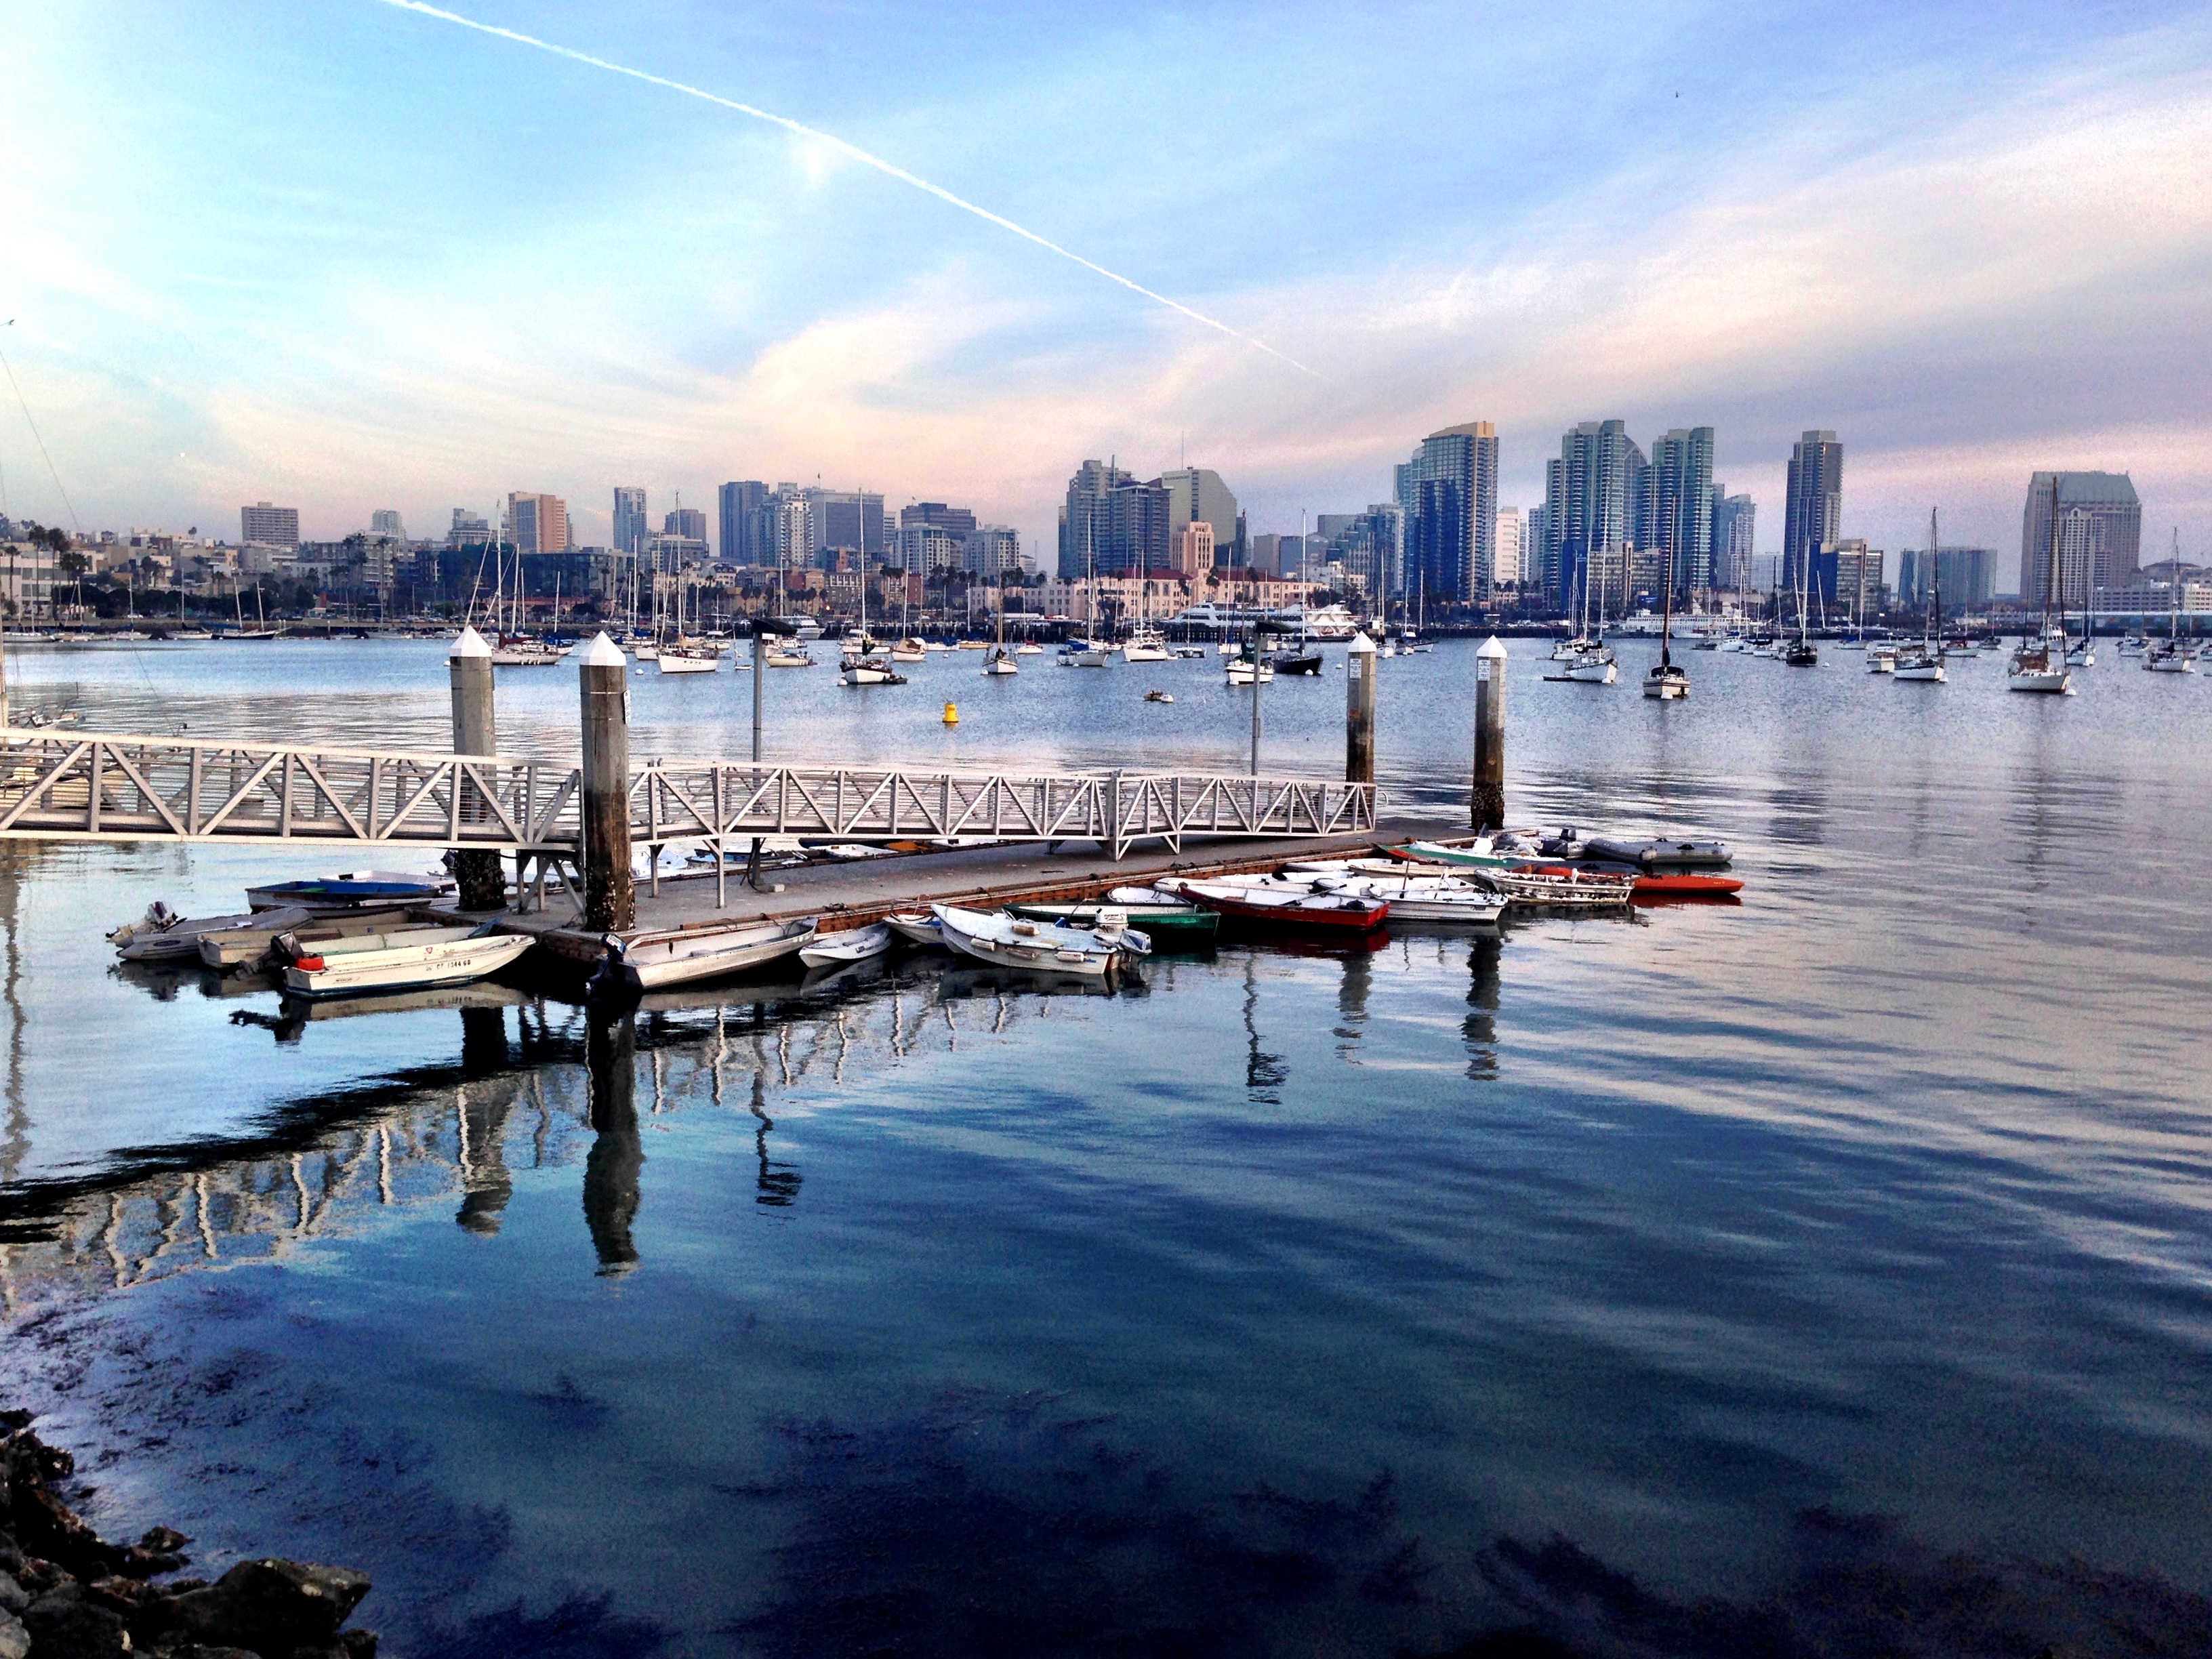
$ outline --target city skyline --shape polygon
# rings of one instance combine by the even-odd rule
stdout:
[[[1591,33],[1421,15],[1435,85],[1392,80],[1397,52],[1317,12],[1287,29],[1222,8],[1189,20],[1200,52],[1146,54],[1171,21],[1139,8],[1118,42],[1013,21],[1000,39],[890,15],[735,21],[680,6],[627,21],[547,3],[492,21],[790,112],[1313,365],[1318,381],[804,138],[515,46],[376,6],[239,6],[220,46],[158,9],[23,19],[21,87],[0,121],[27,166],[3,188],[19,245],[1,341],[82,525],[223,523],[243,501],[298,501],[308,537],[341,536],[388,506],[418,525],[528,489],[568,501],[581,544],[610,544],[615,480],[706,507],[726,479],[831,477],[964,501],[1048,561],[1071,459],[1108,455],[1139,478],[1201,464],[1229,478],[1258,534],[1378,501],[1420,434],[1476,419],[1498,426],[1499,503],[1534,507],[1560,432],[1601,414],[1644,434],[1713,426],[1712,473],[1759,503],[1762,553],[1779,546],[1790,446],[1807,428],[1838,430],[1851,453],[1842,535],[1910,546],[1931,503],[1977,545],[2016,541],[2023,477],[2057,467],[2130,473],[2151,525],[2180,524],[2185,550],[2212,544],[2212,477],[2202,380],[2212,27],[2201,10],[1925,15],[1873,9],[1811,36],[1700,9],[1633,13]],[[14,516],[70,522],[12,393],[0,393],[0,460]],[[1184,113],[1159,133],[1097,119],[1136,76]],[[1271,100],[1303,81],[1338,88],[1325,119],[1290,122]],[[1587,64],[1578,106],[1529,91],[1569,57]],[[965,118],[978,85],[935,74],[956,64],[984,80],[1004,127]],[[2094,200],[2115,234],[2064,234],[2081,200]],[[114,119],[71,118],[93,94]]]

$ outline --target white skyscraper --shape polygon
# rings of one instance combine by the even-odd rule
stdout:
[[[1498,508],[1494,562],[1494,580],[1500,585],[1517,585],[1522,581],[1526,546],[1526,526],[1522,510],[1513,505]]]

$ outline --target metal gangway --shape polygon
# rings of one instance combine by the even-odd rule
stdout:
[[[580,855],[582,775],[578,766],[556,761],[13,728],[0,731],[0,838],[226,843],[319,843],[370,851],[390,846],[482,850],[573,861]],[[632,842],[653,846],[699,840],[716,848],[773,836],[842,841],[1098,842],[1118,860],[1136,842],[1157,839],[1179,853],[1186,838],[1305,838],[1358,834],[1375,828],[1377,792],[1370,783],[1181,773],[953,772],[843,766],[786,767],[746,762],[650,760],[632,766],[628,786]]]

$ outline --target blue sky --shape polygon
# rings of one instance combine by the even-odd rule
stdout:
[[[1507,501],[1530,502],[1564,425],[1619,415],[1644,442],[1669,425],[1714,424],[1723,477],[1759,499],[1761,548],[1778,544],[1788,445],[1803,427],[1835,427],[1847,443],[1845,532],[1911,545],[1936,502],[1951,532],[2015,550],[2027,471],[2052,465],[2131,471],[2146,502],[2146,540],[2211,555],[2212,12],[2160,5],[1964,7],[720,6],[461,0],[452,9],[792,117],[884,158],[1297,359],[1297,369],[817,143],[714,106],[372,0],[58,8],[5,0],[9,82],[0,108],[3,345],[83,522],[235,529],[241,500],[296,502],[308,534],[338,534],[396,505],[420,534],[509,489],[566,495],[585,539],[603,541],[614,483],[705,506],[726,477],[812,480],[967,502],[1049,551],[1053,508],[1076,461],[1111,453],[1142,473],[1188,459],[1221,470],[1263,531],[1387,496],[1389,465],[1437,425],[1487,417],[1501,427]],[[66,518],[19,410],[0,405],[0,464],[17,514]]]

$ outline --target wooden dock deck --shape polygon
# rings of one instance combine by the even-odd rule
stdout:
[[[1084,842],[1051,853],[1036,844],[941,849],[788,868],[763,868],[763,884],[781,884],[781,891],[756,892],[734,872],[727,877],[726,903],[718,909],[713,869],[663,874],[658,896],[642,878],[637,885],[637,931],[731,921],[821,916],[824,933],[866,925],[895,910],[921,909],[936,902],[992,909],[1017,900],[1069,901],[1095,896],[1115,886],[1146,884],[1158,877],[1268,869],[1287,860],[1354,853],[1383,842],[1467,833],[1462,817],[1387,817],[1371,831],[1329,838],[1303,836],[1188,845],[1178,854],[1164,848],[1115,860],[1107,848]],[[505,931],[531,933],[545,950],[580,964],[596,963],[603,952],[599,935],[578,927],[571,904],[550,893],[545,911],[486,915]]]

